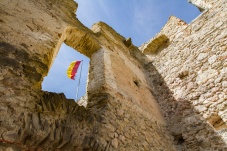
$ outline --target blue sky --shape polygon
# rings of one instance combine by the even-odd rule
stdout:
[[[83,24],[89,28],[95,23],[99,21],[102,21],[106,23],[114,29],[120,34],[126,38],[132,38],[133,45],[139,46],[146,42],[157,34],[165,24],[171,15],[175,16],[189,23],[194,19],[200,14],[199,10],[191,4],[189,4],[187,0],[75,0],[79,5],[76,14],[77,17]],[[65,94],[67,98],[76,99],[76,90],[78,86],[79,73],[81,69],[81,65],[78,71],[75,81],[67,78],[66,71],[70,63],[75,60],[84,60],[82,69],[81,84],[80,83],[78,98],[79,98],[85,94],[86,88],[87,75],[89,66],[89,59],[81,54],[75,50],[63,44],[49,72],[47,77],[45,77],[42,85],[42,89],[46,91],[61,93]]]

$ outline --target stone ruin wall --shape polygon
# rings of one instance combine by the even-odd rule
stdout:
[[[131,43],[131,39],[126,39],[117,33],[109,26],[101,22],[94,24],[91,30],[85,27],[76,19],[74,13],[78,5],[70,0],[59,1],[53,0],[48,1],[40,0],[22,0],[16,1],[2,0],[0,4],[1,17],[0,58],[1,73],[0,78],[0,110],[1,114],[0,121],[0,150],[115,150],[218,150],[226,148],[226,82],[226,66],[225,62],[226,50],[226,2],[222,1],[203,13],[200,17],[188,25],[173,16],[158,35],[140,48],[143,53]],[[72,100],[66,99],[64,95],[41,91],[41,82],[46,75],[62,43],[63,42],[89,57],[91,59],[89,73],[89,79],[87,93],[88,102],[87,107],[80,106]]]
[[[127,150],[148,149],[158,150],[168,146],[171,150],[175,150],[171,136],[166,128],[165,123],[154,99],[148,89],[143,71],[138,70],[143,65],[135,58],[131,57],[129,50],[130,43],[108,26],[101,22],[94,25],[92,31],[83,26],[75,17],[74,12],[78,6],[72,1],[21,1],[13,2],[5,0],[0,4],[2,13],[1,24],[1,95],[0,99],[1,105],[1,149],[26,150],[33,150],[37,149],[42,150],[114,150],[123,149]],[[88,101],[87,108],[78,105],[72,100],[67,100],[63,94],[57,94],[41,91],[41,83],[44,76],[46,76],[54,58],[56,55],[62,42],[64,42],[90,58],[91,62],[89,74],[89,80],[87,93]],[[120,61],[117,66],[129,73],[133,70],[134,74],[126,81],[135,86],[131,88],[122,88],[122,94],[118,88],[119,82],[112,82],[113,74],[119,74],[119,69],[114,70],[109,59]],[[133,96],[136,91],[143,92],[151,102],[144,103],[142,99],[138,101],[134,98],[128,98],[128,96]],[[133,69],[127,69],[124,63],[124,58],[127,64],[133,65]],[[142,55],[140,51],[135,47],[136,53]],[[126,80],[126,75],[121,79],[117,79],[122,81]],[[122,56],[118,56],[115,52],[119,52]],[[161,138],[165,138],[165,141],[160,142]],[[144,90],[138,90],[139,85]],[[147,109],[151,105],[153,109]]]
[[[197,7],[198,7],[198,9],[202,12],[203,11],[211,8],[215,6],[214,5],[220,1],[218,0],[188,0],[189,3],[191,3]]]
[[[172,16],[160,33],[141,47],[140,48],[150,59],[154,63],[150,66],[158,71],[163,79],[161,82],[159,77],[155,72],[151,70],[150,73],[153,77],[151,83],[153,86],[154,95],[157,99],[164,116],[175,138],[181,138],[181,142],[178,143],[186,149],[193,148],[195,151],[199,146],[201,150],[221,150],[226,145],[227,137],[227,84],[227,75],[227,66],[226,62],[227,56],[227,19],[223,16],[227,15],[226,7],[227,5],[225,1],[221,1],[208,10],[205,11],[197,18],[188,25],[179,19]],[[160,92],[168,87],[170,91],[168,92]],[[168,96],[172,93],[172,97]],[[163,80],[166,83],[163,85]]]

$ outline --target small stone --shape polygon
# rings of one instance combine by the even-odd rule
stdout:
[[[214,27],[219,27],[223,25],[223,23],[224,22],[220,21],[214,25],[216,26]]]
[[[40,130],[41,129],[40,122],[40,118],[38,113],[33,113],[32,116],[32,123],[35,128],[35,129]]]
[[[226,15],[223,11],[221,14],[220,12],[220,17],[224,17]]]
[[[224,67],[221,71],[220,69],[220,73],[223,74],[227,74],[227,67]]]
[[[114,133],[109,133],[109,137],[111,138],[114,138]]]
[[[124,139],[126,138],[122,135],[119,135],[119,139],[122,141],[126,140]]]
[[[223,104],[218,104],[217,106],[217,110],[220,111],[224,111],[225,109],[226,104],[222,103]]]
[[[220,83],[223,77],[221,76],[217,78],[216,78],[214,82],[216,85],[216,83]]]
[[[214,102],[218,101],[218,96],[216,95],[212,97],[211,98],[210,100],[212,101],[210,102]]]
[[[124,122],[128,123],[130,121],[126,118],[124,118]]]
[[[203,113],[203,118],[205,119],[209,118],[209,115],[205,113],[204,115]]]
[[[223,81],[222,83],[222,87],[225,88],[227,88],[227,81]]]
[[[207,109],[205,106],[201,105],[197,106],[195,108],[198,112],[202,113],[201,112],[208,110]]]
[[[7,150],[5,151],[15,151],[13,148],[9,147],[5,149]]]
[[[212,68],[220,68],[218,67],[222,66],[222,62],[221,61],[217,61],[212,64],[211,65]]]
[[[198,85],[203,84],[206,82],[210,79],[211,79],[219,74],[218,73],[216,70],[212,69],[209,69],[207,70],[202,73],[198,73],[198,77],[196,79],[197,84],[200,84]]]
[[[188,91],[194,88],[194,83],[193,82],[189,82],[187,85],[187,89]]]
[[[132,137],[130,135],[130,134],[126,132],[125,134],[124,132],[124,136],[128,138]]]
[[[198,119],[194,116],[193,116],[186,118],[188,121],[188,123],[197,123],[198,121]]]
[[[111,145],[115,147],[116,148],[118,148],[118,142],[117,138],[115,138],[111,141]]]
[[[197,58],[197,60],[201,61],[202,60],[206,58],[207,57],[207,53],[200,53]]]
[[[211,65],[212,64],[215,62],[217,57],[215,56],[217,55],[214,55],[208,59],[208,61]]]
[[[118,136],[118,134],[116,133],[114,133],[114,137],[117,138]]]
[[[124,112],[123,110],[117,110],[117,115],[121,116],[125,113]]]
[[[109,132],[114,132],[115,130],[115,129],[112,125],[108,124],[107,124],[103,127],[106,127]]]
[[[209,148],[211,144],[209,141],[204,140],[204,141],[201,142],[201,147],[204,148]]]
[[[18,136],[17,132],[11,131],[6,131],[6,132],[2,134],[2,138],[5,140],[12,141],[13,142],[17,140],[19,136]]]
[[[151,137],[153,136],[147,135],[146,134],[146,138],[145,138],[148,143],[150,143],[154,141],[155,140]]]

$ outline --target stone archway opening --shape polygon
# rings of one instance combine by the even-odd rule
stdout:
[[[59,39],[52,53],[52,60],[49,60],[49,67],[48,76],[44,77],[42,85],[42,90],[51,92],[60,93],[64,93],[67,99],[76,99],[78,104],[86,106],[88,96],[89,92],[89,86],[87,83],[88,71],[90,64],[90,60],[92,60],[92,55],[100,49],[100,45],[97,39],[97,35],[91,30],[84,26],[77,20],[74,25],[66,27],[63,32],[59,35]],[[69,79],[66,74],[66,72],[71,62],[77,60],[83,60],[83,69],[81,76],[80,85],[78,86],[80,71],[80,67],[77,72],[77,78],[74,80]],[[79,92],[77,97],[77,89],[79,86]],[[55,78],[59,76],[61,78]],[[82,63],[80,66],[81,67]]]
[[[69,99],[73,99],[77,101],[82,97],[85,97],[87,84],[87,80],[89,65],[90,59],[72,48],[63,43],[57,55],[54,59],[51,67],[48,73],[48,74],[44,79],[42,83],[42,90],[45,91],[59,93],[64,93],[65,97]],[[71,62],[76,60],[79,61],[79,60],[83,60],[83,64],[80,64],[80,66],[78,70],[76,75],[75,80],[69,79],[67,76],[66,72],[68,67]],[[80,79],[80,83],[79,85],[79,80],[81,68],[82,67],[81,77]],[[76,96],[77,89],[79,89],[78,92],[78,96]]]

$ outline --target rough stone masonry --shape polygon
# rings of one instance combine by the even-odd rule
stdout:
[[[36,151],[46,151],[55,150],[68,151],[72,150],[81,151],[116,151],[120,150],[131,151],[201,151],[227,151],[227,16],[227,0],[189,0],[202,11],[201,15],[189,24],[173,16],[170,17],[166,24],[156,36],[138,48],[132,44],[131,40],[123,37],[103,22],[95,23],[90,30],[82,24],[75,16],[77,5],[73,0],[0,0],[0,7],[0,91],[0,151],[17,151],[23,150]],[[41,82],[48,72],[60,47],[63,42],[90,58],[90,65],[86,97],[87,107],[79,106],[74,100],[66,99],[64,95],[41,91]]]

